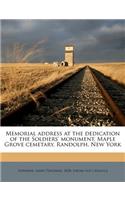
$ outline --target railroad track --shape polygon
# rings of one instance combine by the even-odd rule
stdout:
[[[118,85],[112,81],[108,79],[103,75],[97,71],[89,67],[85,67],[74,75],[65,80],[49,90],[45,92],[41,102],[37,101],[34,109],[30,104],[30,109],[26,112],[22,112],[22,110],[16,112],[9,116],[2,119],[2,125],[27,126],[116,126],[120,125],[125,126],[125,90]],[[26,111],[27,107],[25,107],[24,110]]]

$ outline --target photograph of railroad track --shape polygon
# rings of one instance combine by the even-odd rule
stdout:
[[[1,80],[1,126],[125,126],[125,20],[38,20],[33,20],[1,20],[1,68],[0,72]]]

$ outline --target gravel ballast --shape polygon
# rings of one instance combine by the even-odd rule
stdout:
[[[47,96],[46,100],[37,106],[37,109],[34,110],[30,113],[24,117],[21,123],[17,124],[18,126],[22,125],[23,126],[115,126],[117,125],[111,116],[111,115],[110,111],[99,90],[88,68],[86,68],[81,71],[74,76],[58,88],[57,88],[51,93]]]

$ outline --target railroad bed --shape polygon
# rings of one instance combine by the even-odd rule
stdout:
[[[105,100],[105,99],[97,85],[97,83],[93,77],[93,72],[99,80],[104,85],[111,95],[115,94],[114,95],[117,104],[119,99],[120,108],[124,113],[125,109],[124,105],[125,99],[125,90],[113,82],[108,79],[103,75],[96,70],[92,70],[88,67],[86,67],[66,81],[65,82],[46,94],[46,98],[41,103],[37,104],[37,108],[30,110],[30,112],[22,116],[18,121],[15,120],[8,125],[21,126],[114,126],[121,125],[118,120],[114,117],[114,114],[112,110]]]

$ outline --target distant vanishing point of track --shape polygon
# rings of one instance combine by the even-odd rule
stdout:
[[[11,116],[7,119],[3,119],[2,125],[27,126],[116,126],[120,125],[125,126],[125,89],[121,87],[117,84],[107,78],[99,72],[95,70],[88,67],[85,67],[80,71],[63,83],[56,87],[51,91],[46,94],[46,98],[41,102],[39,104],[36,108],[30,109],[29,113],[21,114],[20,118],[16,119],[16,117]]]

